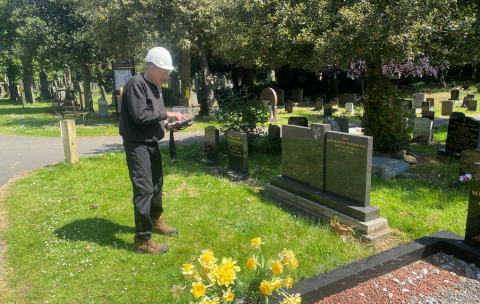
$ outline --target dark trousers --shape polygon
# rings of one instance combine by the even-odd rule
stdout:
[[[144,240],[150,240],[153,229],[152,219],[156,219],[163,213],[162,200],[163,171],[161,155],[158,147],[158,143],[142,143],[124,140],[123,143],[126,156],[126,160],[133,189],[133,199],[135,223],[135,237]]]

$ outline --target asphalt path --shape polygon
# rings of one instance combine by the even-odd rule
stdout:
[[[0,134],[0,187],[7,183],[9,179],[20,173],[29,171],[56,163],[61,162],[65,160],[63,142],[63,138],[39,137],[31,137],[7,135]],[[119,136],[110,136],[106,137],[77,138],[77,142],[79,157],[90,156],[123,149],[122,138]],[[204,136],[204,132],[176,132],[175,137],[176,145],[190,144],[194,142],[203,142]],[[159,147],[168,146],[169,140],[169,134],[159,142]]]

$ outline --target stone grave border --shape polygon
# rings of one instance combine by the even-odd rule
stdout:
[[[473,263],[480,267],[480,249],[468,245],[464,243],[464,237],[447,230],[440,230],[440,231],[395,247],[343,266],[296,283],[287,291],[291,294],[300,293],[302,298],[302,304],[312,304],[332,295],[337,294],[354,287],[363,282],[380,277],[391,272],[441,252],[451,255],[467,263]],[[280,303],[278,300],[271,298],[269,302],[275,304]]]

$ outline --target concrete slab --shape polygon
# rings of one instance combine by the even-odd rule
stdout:
[[[372,156],[372,177],[384,179],[393,178],[404,172],[409,169],[409,164],[393,158],[378,157]]]

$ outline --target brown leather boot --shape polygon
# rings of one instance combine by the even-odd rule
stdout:
[[[134,238],[134,242],[133,249],[134,253],[141,254],[145,253],[156,254],[162,254],[167,252],[168,248],[169,247],[165,244],[161,244],[157,243],[151,239],[147,241],[139,239],[138,240],[135,236]]]
[[[154,232],[165,235],[171,235],[179,232],[178,231],[176,228],[175,228],[168,226],[164,221],[163,215],[162,217],[161,215],[158,219],[152,219],[153,229]]]

